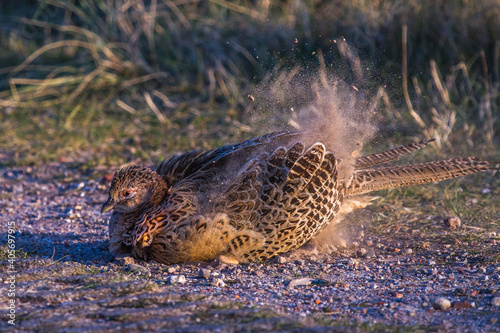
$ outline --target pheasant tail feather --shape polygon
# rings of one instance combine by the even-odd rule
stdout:
[[[424,147],[436,139],[427,140],[403,146],[383,152],[370,155],[358,158],[354,164],[355,169],[364,169],[372,166],[377,165],[383,164],[396,159],[404,155],[411,153]]]
[[[396,188],[410,185],[421,184],[444,180],[490,170],[500,170],[500,162],[489,162],[470,157],[471,158],[459,158],[422,164],[404,166],[386,167],[376,169],[360,170],[355,172],[351,182],[346,191],[347,196],[357,195],[379,190]]]

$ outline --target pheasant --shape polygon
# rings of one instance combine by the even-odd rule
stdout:
[[[263,261],[300,247],[312,238],[334,218],[346,198],[373,191],[438,181],[490,170],[500,170],[500,164],[469,157],[421,164],[372,168],[424,147],[433,140],[416,143],[349,161],[341,161],[314,136],[295,132],[279,132],[269,134],[236,144],[206,151],[191,151],[163,161],[154,170],[138,165],[126,167],[116,172],[112,181],[108,199],[102,207],[101,213],[113,210],[109,223],[110,250],[114,255],[131,254],[136,258],[170,264],[188,261],[210,261],[222,255],[242,263]],[[346,176],[338,176],[343,163],[351,163],[351,172]]]

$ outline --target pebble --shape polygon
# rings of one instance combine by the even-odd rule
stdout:
[[[212,286],[213,284],[213,286],[222,288],[226,286],[226,283],[220,278],[214,278],[211,283]]]
[[[404,250],[404,254],[408,255],[413,253],[413,250],[411,248],[407,248],[405,249]]]
[[[211,277],[211,273],[210,272],[208,269],[201,268],[198,273],[198,277],[206,279],[209,279]]]
[[[137,272],[145,273],[149,272],[148,268],[142,266],[134,263],[130,263],[126,265],[126,269],[130,270],[128,271]]]
[[[500,297],[494,297],[491,302],[492,305],[495,306],[500,307]]]
[[[124,266],[126,266],[131,264],[135,264],[135,261],[133,257],[128,256],[124,256],[120,257],[119,256],[114,259],[121,265]]]
[[[282,256],[278,256],[274,258],[271,260],[275,263],[280,264],[285,264],[287,261],[288,260],[284,257]]]
[[[376,256],[376,254],[374,250],[375,249],[370,248],[368,249],[367,250],[366,257],[368,258],[372,258]]]
[[[297,279],[291,280],[288,284],[288,289],[292,289],[297,286],[303,285],[307,285],[311,284],[314,279],[310,278],[299,278],[301,279]]]
[[[446,310],[451,307],[451,301],[443,297],[438,297],[440,298],[435,299],[432,303],[433,308],[437,310]]]
[[[453,216],[454,217],[450,217],[444,220],[445,225],[451,230],[453,230],[461,227],[461,221],[459,217]]]
[[[183,275],[172,275],[167,278],[167,283],[170,284],[174,284],[179,283],[177,284],[182,284],[186,283],[186,277]]]
[[[362,248],[358,249],[356,253],[358,257],[365,257],[367,254],[367,250],[365,248]]]

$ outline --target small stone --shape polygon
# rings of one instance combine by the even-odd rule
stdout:
[[[176,267],[173,267],[171,266],[166,269],[166,270],[168,274],[172,274],[176,272],[177,268],[176,270]]]
[[[125,266],[129,265],[130,264],[135,264],[135,261],[133,257],[127,256],[117,256],[115,259],[120,265]]]
[[[404,250],[404,254],[408,255],[413,253],[413,250],[411,248],[407,248],[405,249]]]
[[[222,288],[226,286],[226,283],[220,278],[214,278],[211,283],[213,286]]]
[[[453,230],[461,227],[461,221],[459,217],[454,216],[444,220],[445,225],[451,230]]]
[[[429,274],[432,275],[437,275],[438,273],[438,269],[436,268],[431,268],[433,269],[429,270]]]
[[[486,273],[486,269],[483,267],[479,267],[478,270],[479,273]]]
[[[494,297],[491,302],[492,305],[495,306],[500,307],[500,297]]]
[[[347,264],[351,266],[358,267],[359,263],[359,261],[355,259],[352,258],[348,260]]]
[[[294,263],[295,265],[302,266],[305,264],[305,261],[301,259],[297,259],[299,260],[295,260]]]
[[[369,247],[373,246],[373,241],[371,240],[366,240],[365,243],[365,245]]]
[[[261,278],[265,276],[265,273],[261,270],[258,270],[254,271],[254,274],[259,277]]]
[[[453,293],[454,295],[459,296],[466,296],[467,294],[467,293],[464,288],[457,288]]]
[[[451,307],[451,302],[447,299],[443,297],[438,297],[440,298],[435,299],[432,303],[433,308],[437,310],[446,310]]]
[[[374,249],[371,248],[367,250],[366,257],[368,258],[372,258],[376,256],[376,254],[374,250]]]
[[[488,188],[483,188],[482,190],[481,188],[481,193],[484,194],[490,194],[491,192],[492,191]]]
[[[186,283],[186,277],[183,275],[172,275],[167,278],[167,283],[170,284],[175,284],[177,283],[182,284]]]
[[[292,289],[297,286],[311,284],[314,279],[310,278],[302,278],[300,279],[295,279],[290,281],[287,287],[289,288],[287,289]]]
[[[126,268],[130,271],[135,272],[146,273],[150,271],[147,268],[137,264],[133,263],[130,263],[126,265]]]
[[[358,249],[356,253],[358,257],[365,257],[367,253],[367,250],[365,248],[362,248]]]
[[[278,257],[274,257],[272,261],[275,263],[280,264],[284,264],[288,261],[287,260],[285,257],[281,256],[276,256]]]
[[[207,269],[201,268],[198,273],[198,277],[206,279],[209,279],[211,275],[210,271]]]

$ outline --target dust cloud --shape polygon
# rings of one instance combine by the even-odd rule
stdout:
[[[293,68],[289,70],[276,71],[268,75],[251,95],[253,107],[251,114],[261,133],[287,129],[303,132],[303,139],[308,145],[318,141],[323,142],[329,151],[333,152],[339,162],[339,179],[347,183],[353,171],[355,158],[359,156],[364,144],[374,137],[377,131],[377,127],[374,121],[377,110],[379,98],[376,96],[371,98],[361,89],[354,84],[349,84],[320,68],[317,72],[305,69]],[[369,204],[371,198],[358,198],[346,201],[340,214],[313,239],[310,245],[314,245],[317,250],[327,252],[346,244],[346,235],[340,235],[338,223],[344,215],[354,209],[364,207]]]

